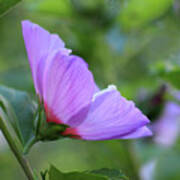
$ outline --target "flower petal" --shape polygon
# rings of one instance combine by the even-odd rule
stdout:
[[[166,146],[172,146],[176,141],[179,134],[180,127],[179,129],[180,121],[180,108],[179,104],[170,101],[166,103],[163,111],[162,114],[158,120],[152,125],[152,129],[154,130],[155,138],[154,136],[154,141],[159,144]]]
[[[89,140],[102,140],[111,139],[122,138],[147,124],[149,121],[141,112],[139,109],[137,109],[132,101],[129,101],[122,97],[118,91],[116,90],[114,86],[109,86],[108,88],[95,94],[93,101],[88,114],[86,118],[79,126],[75,127],[76,131],[75,130],[76,134],[80,135],[82,139]]]
[[[70,55],[62,55],[61,52],[57,52],[52,58],[46,66],[44,73],[43,88],[43,97],[46,109],[46,112],[48,117],[48,121],[59,123],[62,123],[70,125],[78,124],[83,121],[88,112],[89,108],[88,104],[90,104],[95,88],[95,84],[91,72],[88,70],[87,65],[82,59],[76,56]],[[72,117],[77,113],[78,119]]]
[[[132,139],[145,137],[150,136],[152,136],[152,132],[151,131],[148,127],[144,126],[140,128],[139,128],[136,130],[128,134],[121,137],[117,137],[117,139],[121,138],[122,139]]]
[[[39,88],[37,84],[37,77],[36,73],[37,71],[37,67],[39,63],[39,61],[43,59],[45,61],[49,53],[56,50],[62,50],[60,51],[64,54],[68,54],[72,51],[67,49],[64,46],[64,42],[55,34],[51,34],[47,31],[42,28],[38,25],[31,22],[27,20],[23,21],[22,22],[22,27],[23,35],[28,56],[29,61],[31,68],[32,73],[35,85],[36,91],[40,96],[42,93]]]

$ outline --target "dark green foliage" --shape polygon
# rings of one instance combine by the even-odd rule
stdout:
[[[34,136],[34,131],[33,133],[34,127],[34,117],[36,106],[35,102],[33,102],[29,95],[26,93],[22,91],[20,91],[5,87],[6,86],[0,86],[0,95],[4,97],[7,101],[10,106],[9,108],[11,108],[12,112],[14,115],[13,117],[8,117],[11,121],[11,123],[17,134],[23,146],[25,146],[28,141]],[[11,120],[12,118],[13,120],[13,121]],[[13,115],[8,115],[11,116]]]
[[[161,61],[155,64],[153,68],[154,75],[155,73],[157,77],[158,76],[164,80],[164,81],[169,83],[173,86],[178,89],[180,89],[180,82],[178,80],[180,77],[180,66],[178,62],[178,64],[172,60],[172,62],[170,61],[171,59],[167,62],[165,62]]]
[[[0,0],[0,16],[14,6],[19,2],[22,0]]]
[[[49,171],[49,180],[61,180],[59,179],[64,180],[86,180],[84,179],[89,180],[107,180],[106,178],[102,176],[103,177],[96,175],[95,175],[88,173],[83,173],[83,172],[81,173],[77,172],[67,173],[63,173],[57,169],[53,166],[52,165]]]
[[[77,172],[63,173],[57,169],[53,166],[52,165],[49,171],[49,180],[82,180],[128,180],[128,178],[121,173],[122,172],[118,170],[114,170],[103,168],[105,169],[96,170],[89,172]]]
[[[120,170],[112,169],[102,168],[104,169],[94,170],[90,172],[92,173],[102,175],[107,176],[109,180],[128,180],[128,179]]]

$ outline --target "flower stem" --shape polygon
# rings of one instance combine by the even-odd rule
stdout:
[[[29,140],[24,148],[23,153],[25,155],[29,152],[30,148],[37,142],[37,140],[35,136],[31,136],[33,137]]]
[[[17,160],[21,166],[24,172],[28,179],[29,180],[35,180],[33,172],[26,158],[25,159],[25,155],[24,157],[21,152],[17,147],[12,137],[11,136],[5,123],[3,120],[2,115],[0,118],[0,129],[1,129],[4,136],[6,140],[9,145],[10,148],[14,154]]]

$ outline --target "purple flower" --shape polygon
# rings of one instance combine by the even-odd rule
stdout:
[[[47,122],[54,122],[58,124],[65,124],[69,126],[62,134],[62,135],[80,139],[91,140],[122,139],[137,138],[152,135],[151,131],[145,126],[150,122],[135,106],[133,102],[127,100],[120,95],[115,86],[109,86],[106,90],[99,91],[94,81],[92,73],[88,69],[88,65],[80,57],[70,54],[72,50],[66,49],[64,43],[56,34],[51,34],[39,26],[28,21],[22,21],[23,34],[25,43],[31,68],[36,91],[40,99],[44,104],[47,120]]]
[[[140,176],[142,180],[153,180],[154,178],[155,171],[157,164],[157,160],[155,159],[153,159],[149,161],[143,165],[140,169]]]
[[[152,130],[153,130],[155,135],[154,140],[157,143],[166,146],[170,146],[174,144],[177,138],[179,133],[180,117],[180,105],[177,104],[177,103],[169,101],[170,102],[167,102],[161,116],[160,117],[152,126]]]

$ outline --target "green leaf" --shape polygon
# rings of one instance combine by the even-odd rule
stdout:
[[[180,84],[179,80],[180,76],[180,65],[179,65],[175,63],[167,62],[166,63],[159,61],[161,62],[156,63],[152,70],[153,73],[169,83],[175,87],[175,88],[180,89]]]
[[[84,172],[77,172],[63,173],[57,169],[53,166],[50,167],[49,176],[49,180],[61,180],[59,179],[64,180],[93,180],[91,179],[96,180],[109,180],[105,177],[104,177],[97,175],[92,174]]]
[[[95,170],[91,172],[77,172],[63,173],[57,169],[53,166],[51,166],[49,172],[49,180],[82,180],[129,180],[120,172],[122,171],[116,170],[112,170],[104,168],[105,169]]]
[[[118,19],[120,23],[122,23],[123,26],[129,28],[135,28],[140,27],[152,21],[157,18],[158,18],[168,11],[168,9],[172,6],[173,0],[134,0],[125,1],[125,2],[121,12],[120,11],[120,15]]]
[[[0,86],[0,95],[4,97],[5,100],[6,98],[6,104],[4,108],[5,109],[11,124],[20,140],[23,146],[25,146],[34,136],[34,116],[36,109],[36,105],[32,100],[28,94],[22,91],[20,91],[5,87],[6,86]],[[2,97],[1,99],[1,107],[2,105]]]
[[[25,6],[28,7],[26,8],[34,12],[40,12],[53,15],[59,15],[63,16],[61,15],[69,16],[71,13],[72,9],[70,1],[64,0],[66,1],[57,0],[59,1],[55,0],[44,0],[42,1],[32,1],[31,3],[27,2],[25,2]]]
[[[179,180],[180,178],[180,173],[179,169],[180,165],[180,153],[179,151],[172,148],[171,149],[167,151],[160,155],[156,162],[156,166],[153,179],[156,180]]]
[[[109,180],[128,180],[128,178],[119,170],[114,169],[102,168],[103,169],[95,170],[91,171],[91,173],[102,175],[103,175],[109,178]]]
[[[22,0],[0,0],[0,16],[4,14],[5,12],[14,6],[19,2]]]

